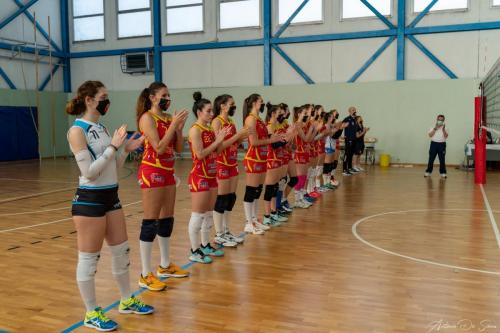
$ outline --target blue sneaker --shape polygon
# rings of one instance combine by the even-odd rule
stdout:
[[[196,251],[191,250],[191,255],[189,256],[189,260],[193,262],[196,262],[204,264],[208,264],[212,263],[213,260],[200,249],[194,250]]]
[[[307,194],[305,194],[303,199],[308,202],[311,203],[313,203],[317,200],[313,198]]]
[[[224,256],[224,251],[221,251],[223,250],[213,248],[209,242],[205,247],[201,246],[201,251],[202,251],[204,255],[209,256],[220,257]]]
[[[102,307],[98,307],[92,311],[87,312],[85,316],[84,322],[84,326],[86,327],[95,329],[99,331],[112,331],[117,329],[118,325],[117,323],[107,317],[104,313]]]
[[[290,205],[288,201],[287,200],[282,203],[282,209],[288,212],[289,213],[290,213],[294,210],[293,209]]]
[[[135,297],[136,296],[132,296],[125,301],[121,301],[119,307],[119,312],[123,314],[129,314],[131,313],[143,315],[150,314],[154,312],[154,308],[152,306],[148,305],[147,305]]]

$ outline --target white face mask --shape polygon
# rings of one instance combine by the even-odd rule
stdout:
[[[442,126],[444,123],[444,121],[440,120],[438,120],[437,123],[438,126]]]

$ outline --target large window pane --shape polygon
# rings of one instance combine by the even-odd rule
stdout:
[[[138,9],[149,9],[150,7],[150,0],[119,0],[118,3],[118,10],[121,11],[131,10]]]
[[[103,16],[93,16],[95,17],[75,18],[74,21],[74,40],[76,41],[93,40],[104,39],[104,20]]]
[[[236,28],[243,27],[253,27],[260,26],[260,5],[259,0],[247,0],[243,1],[225,2],[220,3],[220,29]]]
[[[122,14],[118,14],[119,33],[119,37],[147,36],[151,35],[151,15],[150,11],[143,11],[139,12],[134,12]]]
[[[462,9],[468,9],[468,0],[439,0],[431,9],[431,11],[445,10]],[[419,12],[423,11],[432,0],[414,0],[414,12]]]
[[[104,11],[103,4],[103,0],[73,0],[73,16],[82,16],[89,15],[102,14]]]
[[[375,14],[365,5],[359,0],[343,0],[342,5],[342,18],[354,18],[375,16]],[[369,3],[379,11],[382,15],[387,16],[391,15],[391,0],[369,0]]]
[[[203,6],[193,6],[189,7],[171,8],[167,9],[167,33],[175,33],[190,32],[203,31]]]
[[[310,0],[307,4],[292,21],[292,23],[299,23],[321,21],[323,18],[322,12],[323,10],[323,5],[322,0]],[[303,0],[279,0],[279,24],[285,23],[295,10],[299,7]]]
[[[203,2],[203,0],[167,0],[167,7],[176,6],[186,5],[197,4],[202,4]]]
[[[496,6],[500,6],[500,0],[493,0],[493,5]]]

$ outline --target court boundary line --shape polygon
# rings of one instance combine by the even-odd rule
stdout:
[[[421,263],[447,268],[471,272],[487,274],[498,276],[500,276],[500,272],[489,271],[458,266],[445,264],[433,261],[409,256],[405,255],[392,251],[383,248],[373,244],[361,237],[357,231],[357,228],[360,224],[376,217],[388,215],[394,215],[406,213],[418,212],[441,211],[468,211],[487,212],[487,210],[475,209],[417,209],[415,210],[409,210],[386,212],[380,213],[365,217],[357,221],[352,225],[351,229],[353,234],[358,240],[366,245],[384,253],[409,260]],[[498,213],[499,211],[492,211],[493,212]]]
[[[4,199],[0,200],[0,204],[2,204],[20,200],[36,197],[41,196],[47,194],[57,193],[76,189],[78,187],[73,187],[63,188],[61,189],[43,192],[22,196]]]
[[[483,184],[479,184],[483,198],[486,209],[488,212],[489,217],[497,242],[498,247],[500,248],[500,234],[497,223],[492,211],[490,204],[483,186]]]
[[[9,178],[0,178],[0,181],[4,181],[2,180],[8,181],[12,181],[29,182],[33,182],[52,183],[60,183],[73,184],[78,185],[78,183],[74,181],[65,181],[47,180],[31,179],[27,179]]]

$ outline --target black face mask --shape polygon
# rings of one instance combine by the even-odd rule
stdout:
[[[288,113],[285,115],[285,119],[289,119],[290,115],[290,113]]]
[[[103,100],[99,101],[98,106],[97,104],[96,110],[103,116],[106,114],[109,109],[110,104],[110,100],[108,99]]]
[[[284,123],[283,122],[285,118],[283,114],[281,114],[277,117],[277,121],[280,123]]]
[[[318,115],[316,115],[315,118],[315,120],[318,120],[320,116]]]
[[[334,119],[338,119],[339,118],[339,114],[336,114]]]
[[[263,104],[261,104],[259,111],[261,113],[263,113],[265,109],[265,105]]]
[[[163,98],[161,98],[158,105],[161,110],[165,111],[169,108],[170,104],[170,100]]]
[[[303,117],[303,121],[304,123],[307,122],[308,118],[307,114],[306,116]]]
[[[236,109],[236,106],[232,105],[234,106],[231,106],[228,112],[229,116],[233,117],[235,113]]]
[[[351,115],[354,117],[356,117],[357,113],[358,112],[355,112]]]

